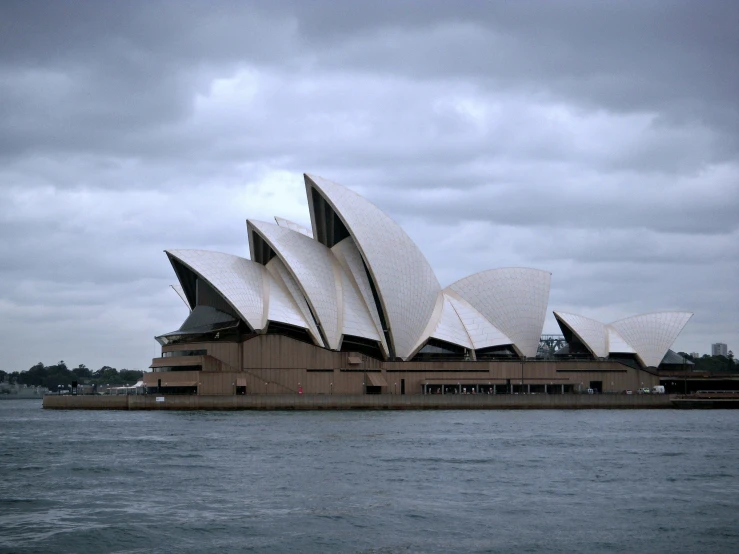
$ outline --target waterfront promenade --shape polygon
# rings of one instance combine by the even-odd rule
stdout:
[[[157,410],[354,410],[358,409],[379,410],[488,409],[661,409],[674,407],[672,395],[581,395],[577,394],[569,395],[298,395],[294,394],[276,395],[211,396],[206,395],[148,395],[93,396],[44,396],[43,407],[47,409]]]

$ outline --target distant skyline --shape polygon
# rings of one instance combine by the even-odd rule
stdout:
[[[245,218],[269,220],[275,215],[310,226],[302,172],[320,175],[356,190],[394,218],[418,244],[444,286],[470,273],[497,267],[526,266],[553,273],[545,333],[560,333],[551,310],[573,312],[604,322],[651,311],[675,310],[695,312],[672,350],[707,353],[717,341],[739,349],[739,73],[737,69],[739,2],[648,1],[635,3],[555,2],[281,2],[7,1],[0,3],[0,294],[1,370],[26,370],[36,363],[144,369],[160,351],[154,336],[179,328],[188,311],[169,286],[177,281],[163,249],[199,248],[249,256]]]

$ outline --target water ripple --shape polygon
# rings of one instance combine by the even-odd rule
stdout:
[[[625,552],[734,552],[739,540],[739,412],[642,411],[418,412],[62,412],[41,410],[38,401],[0,401],[0,552],[168,553],[173,552],[351,552],[362,553],[493,552],[616,553]]]

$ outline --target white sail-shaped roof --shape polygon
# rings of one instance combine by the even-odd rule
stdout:
[[[627,353],[634,354],[635,351],[612,326],[608,325],[606,327],[608,335],[608,349],[609,353]]]
[[[545,271],[527,268],[504,268],[480,272],[459,280],[448,287],[474,307],[492,324],[513,341],[513,345],[524,357],[535,357],[545,319],[549,295],[551,274]]]
[[[328,180],[304,175],[313,231],[283,218],[276,217],[277,225],[248,220],[251,260],[227,254],[197,250],[166,250],[181,284],[172,286],[190,309],[200,302],[243,319],[255,332],[267,332],[269,321],[305,328],[318,346],[339,350],[346,335],[377,341],[384,355],[409,360],[430,337],[476,350],[512,345],[521,356],[535,357],[548,304],[551,274],[537,269],[509,268],[484,271],[459,280],[442,291],[429,263],[407,234],[381,210],[352,191]],[[569,337],[570,330],[597,359],[623,353],[634,353],[643,365],[657,367],[692,314],[684,312],[662,312],[631,317],[606,325],[577,314],[555,312],[556,319]]]
[[[305,175],[306,188],[310,207],[314,237],[320,240],[322,236],[318,231],[319,222],[314,203],[312,190],[316,190],[339,218],[353,239],[373,279],[389,331],[395,356],[405,360],[411,356],[417,344],[422,340],[438,299],[440,288],[437,278],[425,257],[401,227],[374,205],[356,193],[342,186],[322,178]]]
[[[269,271],[264,272],[268,279],[269,285],[268,320],[291,325],[309,330],[310,326],[301,313],[297,304],[288,291],[282,280],[275,279]]]
[[[288,292],[293,301],[297,305],[302,316],[308,325],[307,329],[314,342],[320,346],[326,346],[321,336],[303,292],[285,265],[279,257],[275,257],[265,266],[268,271],[275,280],[280,282]]]
[[[379,338],[381,349],[386,357],[389,353],[388,347],[385,340],[382,326],[378,312],[374,301],[370,283],[360,253],[351,237],[348,237],[332,247],[332,252],[341,265],[347,275],[350,276],[361,296],[364,304],[369,314],[374,328]],[[349,334],[346,330],[345,333]]]
[[[474,349],[470,336],[448,297],[444,295],[444,301],[441,316],[435,330],[431,333],[431,337],[471,349]]]
[[[475,350],[498,346],[512,345],[513,341],[498,329],[491,323],[478,311],[449,288],[444,289],[444,296],[453,306],[464,326],[466,331],[470,337]]]
[[[190,269],[219,293],[245,322],[255,330],[262,330],[266,325],[266,314],[264,314],[263,290],[264,284],[264,267],[250,260],[236,256],[217,252],[198,250],[165,250],[168,255]]]
[[[591,353],[595,358],[605,358],[608,354],[607,330],[605,325],[595,320],[580,315],[555,311],[554,314],[556,319],[571,330]]]
[[[299,286],[322,330],[328,347],[336,350],[340,347],[341,333],[339,315],[338,295],[340,291],[339,274],[340,269],[329,249],[318,242],[296,231],[266,222],[248,220],[247,223],[250,233],[255,232],[272,248],[288,269]]]
[[[278,226],[285,227],[300,233],[309,237],[313,238],[311,230],[299,224],[283,218],[276,216],[274,218]]]
[[[342,270],[341,273],[341,289],[342,293],[341,297],[342,315],[341,321],[342,335],[351,335],[377,341],[381,341],[380,336],[373,322],[368,308],[348,273]]]
[[[181,299],[185,304],[189,310],[193,310],[192,309],[185,293],[184,290],[180,284],[174,284],[169,286],[171,286],[171,287],[175,292]]]
[[[670,347],[693,314],[686,312],[657,312],[629,317],[610,324],[634,349],[637,355],[645,366],[652,367],[658,367]]]

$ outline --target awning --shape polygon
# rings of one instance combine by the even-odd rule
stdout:
[[[379,373],[366,373],[369,383],[367,383],[371,386],[384,387],[388,386],[386,381],[383,376]]]
[[[245,387],[247,386],[247,382],[246,378],[237,378],[236,381],[236,386],[239,387]]]
[[[161,387],[193,387],[197,386],[198,382],[196,381],[183,381],[165,382],[163,381]]]

